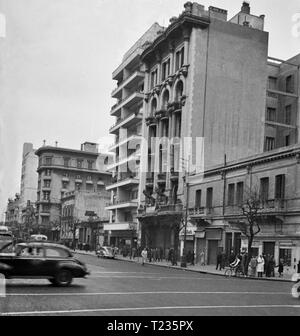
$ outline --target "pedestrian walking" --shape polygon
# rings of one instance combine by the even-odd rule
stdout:
[[[195,265],[195,253],[196,252],[192,251],[191,258],[191,265]]]
[[[300,261],[299,259],[297,266],[297,273],[300,273]]]
[[[275,260],[273,255],[271,255],[270,258],[268,268],[269,266],[269,276],[271,277],[275,277],[275,267],[276,265]]]
[[[217,255],[217,259],[216,270],[218,270],[219,266],[221,271],[221,269],[222,255],[223,254],[219,251]]]
[[[260,255],[257,259],[257,273],[258,277],[260,277],[261,278],[263,274],[264,271],[264,267],[265,263],[264,259],[262,255]]]
[[[223,252],[222,251],[221,258],[221,270],[224,269],[225,269],[226,259],[226,254]]]
[[[280,276],[281,278],[284,270],[284,264],[283,259],[280,258],[279,263],[276,267],[278,267],[279,278]]]
[[[256,276],[257,260],[255,256],[252,256],[251,261],[250,259],[250,264],[251,276],[254,277]]]
[[[144,248],[141,254],[142,258],[142,263],[143,267],[146,261],[147,261],[148,253],[148,252],[146,248]]]
[[[200,254],[200,265],[203,266],[205,265],[205,253],[203,249]]]

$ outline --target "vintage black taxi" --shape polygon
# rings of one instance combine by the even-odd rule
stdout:
[[[69,286],[72,282],[74,278],[82,278],[89,274],[88,270],[84,263],[74,257],[71,251],[63,245],[45,242],[27,242],[14,245],[11,243],[0,249],[0,272],[7,278],[48,279],[53,285],[60,286]]]

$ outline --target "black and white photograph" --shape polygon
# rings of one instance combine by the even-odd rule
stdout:
[[[196,2],[181,0],[0,0],[0,317],[83,316],[105,317],[98,328],[106,335],[183,333],[200,335],[199,317],[300,316],[300,0],[200,0]]]

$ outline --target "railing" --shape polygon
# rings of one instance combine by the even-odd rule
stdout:
[[[128,100],[136,94],[144,94],[144,92],[140,91],[136,91],[132,92],[124,98],[118,101],[118,103],[113,106],[111,110],[111,113],[113,113],[116,108],[117,108],[123,103],[127,100]]]

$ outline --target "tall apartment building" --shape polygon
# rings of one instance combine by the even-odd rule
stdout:
[[[111,173],[107,172],[106,168],[112,159],[111,155],[98,153],[97,144],[85,142],[79,150],[44,145],[35,152],[39,159],[38,172],[39,175],[37,193],[37,219],[38,231],[46,233],[51,240],[58,240],[60,235],[61,215],[61,200],[66,192],[75,191],[83,191],[93,193],[100,193],[105,196],[108,196],[105,188],[111,180]]]
[[[26,208],[29,201],[34,207],[36,202],[37,196],[37,192],[38,176],[37,172],[38,162],[38,158],[35,154],[35,149],[33,148],[33,144],[29,143],[24,143],[23,147],[22,164],[21,182],[20,191],[20,205],[23,215],[22,223],[24,222],[24,218],[26,214]]]
[[[139,172],[140,150],[142,130],[144,87],[144,81],[145,73],[140,61],[140,57],[145,48],[145,43],[153,41],[163,29],[158,24],[154,24],[130,49],[124,56],[122,62],[113,73],[113,79],[117,81],[117,86],[112,93],[112,97],[118,100],[112,108],[110,115],[116,117],[116,122],[110,129],[110,133],[115,135],[115,144],[109,149],[115,153],[116,162],[109,167],[113,172],[113,177],[111,185],[107,187],[107,191],[111,191],[111,203],[106,209],[111,212],[110,223],[105,225],[104,229],[109,235],[108,243],[116,246],[131,245],[136,238],[137,224],[137,217],[136,219],[138,200]]]
[[[9,198],[8,201],[6,210],[5,215],[5,226],[9,227],[11,231],[15,234],[19,231],[20,226],[21,222],[21,214],[22,214],[20,206],[20,195],[16,194],[14,198]]]
[[[140,198],[139,218],[141,225],[141,244],[165,249],[176,248],[179,244],[179,233],[183,218],[183,207],[186,201],[186,193],[183,182],[186,171],[197,173],[224,162],[225,154],[228,161],[237,160],[263,151],[265,126],[264,119],[266,104],[268,33],[263,30],[265,17],[251,14],[249,4],[244,2],[240,12],[230,20],[227,19],[227,10],[211,7],[207,11],[201,4],[187,2],[181,15],[170,19],[170,24],[165,30],[143,53],[141,58],[146,67],[145,85],[146,99],[144,105],[143,135],[148,141],[148,146],[142,149],[142,167],[143,172],[140,185],[140,194],[148,196]],[[186,138],[203,140],[202,145],[197,147],[188,142]],[[153,146],[150,141],[155,137],[168,139]]]

